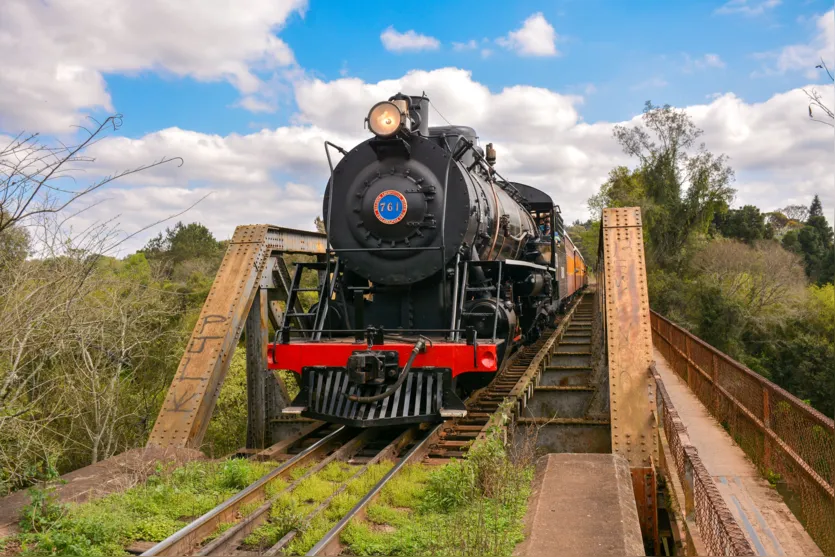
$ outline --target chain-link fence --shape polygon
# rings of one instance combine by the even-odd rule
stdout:
[[[653,364],[651,369],[656,382],[656,391],[657,413],[662,424],[678,477],[684,491],[684,500],[682,504],[685,515],[694,517],[699,537],[710,555],[751,555],[755,554],[718,490],[713,479],[701,461],[696,448],[690,444],[686,427],[675,409],[663,383]]]
[[[835,555],[835,492],[832,487],[835,476],[835,428],[833,421],[792,395],[653,311],[651,318],[653,341],[675,372],[686,382],[702,403],[728,431],[769,481],[781,483],[787,488],[787,503],[825,555]]]

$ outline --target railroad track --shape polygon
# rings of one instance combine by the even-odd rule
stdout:
[[[270,511],[282,495],[290,494],[305,480],[321,471],[331,462],[343,462],[360,466],[350,476],[338,484],[329,497],[320,503],[304,517],[303,523],[307,524],[325,511],[333,500],[347,489],[349,483],[361,477],[375,464],[388,460],[395,461],[394,465],[379,482],[314,545],[307,555],[332,554],[339,543],[339,534],[354,516],[364,511],[365,507],[374,500],[388,481],[410,462],[417,462],[424,456],[428,441],[436,436],[441,424],[428,428],[414,427],[404,429],[359,430],[343,426],[314,425],[285,444],[286,453],[279,454],[289,458],[257,481],[167,538],[144,552],[142,556],[185,555],[215,555],[254,554],[241,547],[245,538],[269,520]],[[288,532],[276,543],[259,554],[279,555],[300,532],[294,529]],[[277,493],[268,486],[278,480],[293,480]],[[293,472],[301,469],[306,470],[299,476]],[[221,533],[217,534],[222,526],[229,527]]]
[[[574,302],[555,328],[546,330],[536,342],[517,351],[503,367],[494,381],[465,402],[467,409],[467,416],[444,421],[427,453],[427,457],[424,461],[429,464],[445,464],[449,459],[463,457],[476,440],[485,436],[500,406],[508,399],[518,399],[529,396],[532,385],[531,381],[539,367],[549,354],[551,349],[563,334],[583,296],[579,296]]]
[[[373,466],[386,460],[395,461],[394,466],[305,554],[310,556],[338,554],[340,533],[355,516],[361,515],[391,479],[410,462],[443,463],[454,457],[463,457],[472,443],[486,433],[503,401],[527,398],[533,386],[532,379],[569,323],[581,297],[575,302],[555,329],[548,329],[537,342],[520,350],[511,357],[491,384],[466,401],[468,416],[432,425],[399,429],[385,428],[363,430],[319,422],[312,422],[295,435],[251,457],[260,459],[282,461],[277,467],[255,482],[142,554],[146,556],[181,555],[280,555],[301,532],[293,528],[273,545],[255,554],[242,546],[245,538],[269,520],[271,510],[282,495],[291,493],[304,481],[321,471],[331,462],[344,462],[360,466],[350,476],[335,486],[333,493],[306,514],[301,523],[307,524],[326,511],[333,500]],[[268,486],[279,480],[293,480],[277,493]],[[304,468],[303,475],[293,472]],[[219,534],[222,525],[228,527]]]

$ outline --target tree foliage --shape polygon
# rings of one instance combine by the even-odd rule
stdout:
[[[600,220],[589,220],[585,222],[575,221],[572,225],[567,228],[567,232],[577,248],[580,250],[589,266],[594,266],[597,258],[600,230]]]
[[[833,350],[835,331],[835,294],[832,289],[835,267],[832,229],[827,223],[818,197],[809,205],[790,205],[769,214],[752,205],[729,209],[734,192],[730,185],[734,175],[724,156],[716,156],[696,142],[701,133],[684,112],[647,103],[641,125],[630,128],[618,126],[614,133],[625,152],[637,158],[636,168],[616,167],[598,192],[588,200],[593,215],[597,216],[604,207],[638,206],[642,210],[647,257],[649,297],[653,308],[720,349],[832,416],[835,405],[831,393],[835,392],[835,357]],[[593,228],[588,222],[582,228]]]
[[[825,218],[819,197],[815,195],[807,213],[808,217],[803,226],[784,235],[782,241],[783,247],[802,256],[804,260],[806,273],[810,280],[819,285],[835,282],[835,246],[833,230]]]
[[[210,259],[217,259],[222,253],[222,245],[215,238],[206,226],[199,223],[192,223],[185,225],[180,221],[172,228],[167,228],[164,234],[160,233],[149,241],[142,251],[153,259],[159,259],[177,265],[189,260]]]
[[[723,237],[737,239],[749,244],[759,240],[774,238],[774,229],[770,221],[772,219],[767,220],[767,214],[761,213],[758,207],[751,205],[746,205],[739,209],[731,209],[724,213],[717,213],[714,217],[713,226]]]
[[[622,167],[613,170],[599,194],[591,198],[588,205],[594,210],[603,207],[636,205],[641,207],[646,231],[648,262],[662,268],[672,265],[680,265],[685,248],[693,233],[706,233],[716,213],[725,212],[736,191],[730,186],[734,175],[724,155],[717,156],[707,150],[706,145],[696,143],[703,131],[696,127],[687,113],[667,105],[659,108],[648,101],[645,106],[641,124],[631,127],[615,126],[614,135],[624,151],[638,160],[638,167],[631,171]]]
[[[141,254],[118,260],[106,256],[125,239],[109,222],[97,222],[73,234],[72,217],[83,209],[82,199],[119,178],[174,160],[165,158],[108,176],[85,180],[77,174],[80,166],[95,160],[83,153],[109,130],[118,130],[122,117],[114,116],[90,129],[81,128],[79,142],[69,144],[41,139],[38,134],[20,133],[0,148],[0,494],[55,473],[77,468],[143,442],[160,402],[161,385],[170,381],[171,357],[179,336],[180,295],[170,291]]]

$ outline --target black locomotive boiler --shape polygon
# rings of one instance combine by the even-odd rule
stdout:
[[[475,130],[464,126],[429,126],[429,98],[399,94],[372,107],[365,122],[374,136],[347,151],[326,143],[329,163],[332,146],[345,155],[332,170],[322,206],[328,241],[328,255],[318,262],[297,264],[282,323],[270,355],[270,368],[289,369],[301,375],[301,391],[286,413],[362,427],[428,421],[467,414],[461,397],[488,383],[517,346],[535,341],[554,320],[564,303],[584,285],[582,258],[565,235],[559,209],[547,194],[533,187],[505,180],[495,169],[496,153],[491,144],[481,149]],[[318,301],[306,311],[297,311],[305,271],[318,273]]]

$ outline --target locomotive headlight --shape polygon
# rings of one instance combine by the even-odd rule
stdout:
[[[373,106],[368,115],[367,119],[370,130],[379,137],[388,137],[394,135],[400,128],[402,121],[402,114],[399,108],[393,102],[385,101]]]

